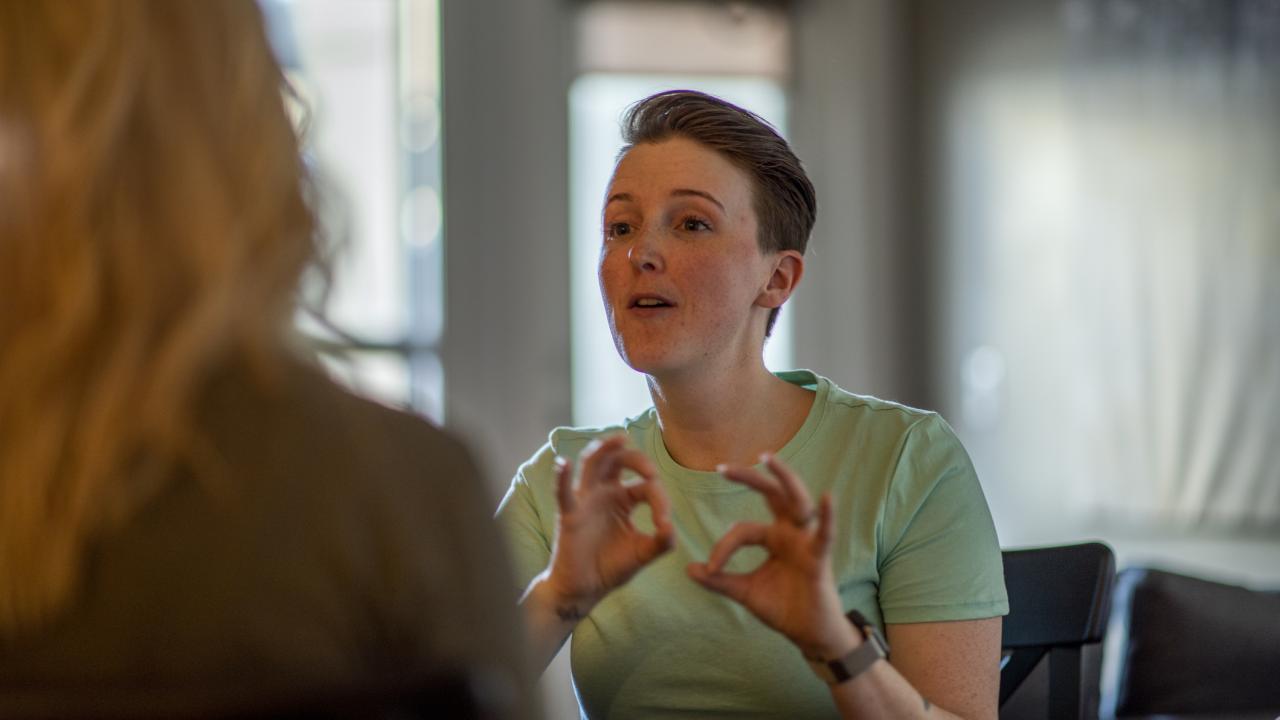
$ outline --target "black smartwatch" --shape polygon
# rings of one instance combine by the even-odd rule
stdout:
[[[836,659],[820,659],[806,658],[814,672],[829,685],[839,684],[854,678],[872,666],[878,660],[887,659],[889,650],[887,643],[877,627],[871,623],[857,610],[851,610],[846,616],[863,637],[864,642],[844,656]]]

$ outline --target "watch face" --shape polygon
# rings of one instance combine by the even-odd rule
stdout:
[[[835,685],[856,677],[880,660],[888,658],[888,645],[878,629],[856,610],[850,610],[846,616],[854,627],[858,629],[865,641],[841,658],[829,660],[806,659],[814,672],[828,684]]]
[[[866,626],[863,630],[867,641],[875,646],[881,657],[887,658],[889,650],[887,642],[881,635],[875,626]]]
[[[875,645],[878,652],[881,657],[887,657],[889,648],[886,640],[880,633],[878,628],[859,612],[855,609],[848,612],[846,616],[855,627],[857,627],[865,640]]]

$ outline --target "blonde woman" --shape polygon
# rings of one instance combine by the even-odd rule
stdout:
[[[298,144],[284,104],[282,75],[266,42],[260,11],[252,0],[101,0],[33,2],[0,0],[0,709],[18,693],[130,687],[224,689],[241,699],[258,687],[334,688],[461,667],[521,685],[514,613],[501,599],[504,560],[490,536],[488,514],[471,460],[459,445],[423,422],[348,395],[292,355],[286,343],[299,276],[313,259],[316,229]]]

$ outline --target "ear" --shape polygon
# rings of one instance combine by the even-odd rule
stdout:
[[[773,270],[765,286],[757,297],[756,304],[770,309],[781,307],[789,298],[798,286],[804,273],[804,257],[796,250],[782,250],[773,255]]]

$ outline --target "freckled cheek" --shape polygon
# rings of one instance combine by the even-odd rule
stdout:
[[[737,286],[742,285],[741,269],[723,263],[705,262],[697,265],[696,270],[690,274],[693,299],[697,301],[703,312],[714,313],[725,311],[740,301],[743,289]]]
[[[619,290],[622,273],[626,268],[619,264],[618,255],[605,252],[601,254],[601,259],[598,268],[598,281],[602,297],[607,307]]]

